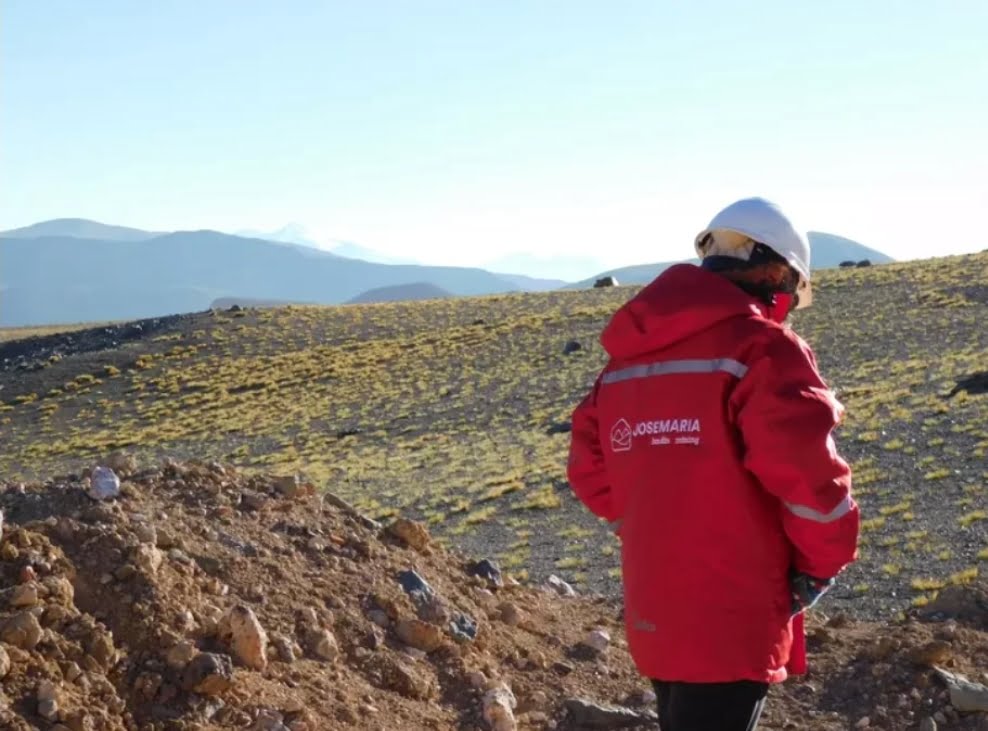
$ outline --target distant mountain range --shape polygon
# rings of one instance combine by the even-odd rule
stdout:
[[[392,256],[352,242],[324,238],[315,234],[301,224],[292,223],[274,231],[264,232],[253,230],[238,231],[233,235],[296,244],[327,251],[343,257],[381,264],[419,265],[423,263],[410,258]]]
[[[161,232],[153,232],[120,226],[108,225],[84,219],[72,218],[65,218],[41,222],[21,228],[0,232],[0,237],[10,238],[70,237],[80,239],[91,239],[111,241],[144,241],[164,234]]]
[[[268,305],[292,302],[330,304],[493,294],[520,291],[545,291],[570,286],[590,286],[596,277],[569,286],[562,278],[497,273],[479,268],[373,262],[341,255],[340,251],[358,253],[363,250],[339,241],[331,252],[306,243],[305,232],[288,228],[270,234],[278,240],[206,231],[154,232],[78,219],[59,219],[0,233],[0,327],[122,320],[202,310],[234,303]],[[843,260],[869,258],[875,264],[892,259],[849,240],[825,234],[813,234],[816,267],[835,266]],[[646,283],[669,263],[619,269],[613,272],[621,284]],[[540,260],[539,272],[551,272],[550,261]]]
[[[891,263],[895,260],[883,253],[846,238],[831,234],[819,232],[808,232],[811,248],[811,270],[839,267],[842,262],[868,260],[873,264]],[[698,263],[697,258],[675,261],[636,265],[602,272],[594,277],[567,285],[567,288],[582,288],[590,286],[598,279],[607,276],[614,276],[620,285],[629,284],[646,284],[672,265],[684,262]]]

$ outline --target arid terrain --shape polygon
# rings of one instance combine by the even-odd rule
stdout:
[[[115,454],[105,461],[121,479],[119,496],[95,499],[98,481],[82,475],[4,487],[0,507],[9,518],[0,548],[0,675],[0,721],[5,729],[123,729],[160,730],[255,729],[303,731],[330,729],[511,729],[656,728],[648,686],[635,672],[624,644],[619,602],[602,596],[575,596],[563,581],[534,586],[434,542],[425,526],[400,518],[379,526],[335,495],[302,481],[244,474],[217,463],[165,463],[144,469],[134,459]],[[949,587],[925,611],[884,626],[814,611],[810,618],[811,673],[774,690],[764,726],[769,729],[913,728],[925,718],[947,729],[985,729],[988,715],[971,712],[946,686],[937,668],[974,680],[988,667],[988,594],[982,586]]]
[[[637,290],[622,288],[371,305],[231,310],[38,334],[0,333],[0,505],[5,515],[0,634],[10,667],[3,682],[9,728],[282,729],[491,728],[482,716],[488,683],[510,685],[520,728],[590,728],[568,701],[578,698],[644,711],[650,707],[622,643],[618,541],[572,497],[565,479],[569,414],[605,361],[597,337],[608,317]],[[988,254],[820,272],[814,307],[798,314],[793,325],[814,347],[824,375],[848,410],[836,442],[855,469],[855,494],[863,510],[862,556],[811,616],[811,675],[776,690],[765,728],[826,729],[865,728],[988,728],[988,715],[954,711],[937,667],[988,683],[988,603],[983,576],[988,561]],[[233,650],[230,626],[264,629],[269,647],[263,667]],[[110,463],[123,479],[122,495],[101,502],[86,495],[93,466]],[[469,576],[471,561],[493,559],[504,574],[501,584]],[[436,592],[407,593],[398,576],[414,569]],[[597,627],[611,638],[602,652],[581,645]],[[576,598],[544,589],[551,575],[574,586]],[[414,535],[418,551],[387,528],[396,522]]]

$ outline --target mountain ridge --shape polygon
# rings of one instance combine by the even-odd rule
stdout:
[[[63,217],[0,233],[0,251],[4,265],[0,269],[0,326],[36,326],[87,321],[115,321],[206,310],[218,301],[306,302],[327,305],[343,304],[382,289],[389,301],[399,294],[418,300],[420,287],[433,287],[433,296],[465,296],[589,287],[601,276],[614,275],[621,284],[645,284],[674,262],[661,262],[614,269],[577,282],[471,267],[381,263],[347,257],[326,249],[289,240],[299,232],[284,230],[283,241],[249,237],[210,230],[155,232]],[[893,260],[888,256],[843,237],[813,232],[815,269],[836,266],[843,260],[870,259],[874,264]],[[75,235],[47,235],[54,230]],[[551,261],[527,254],[532,261]]]
[[[895,259],[877,250],[845,237],[824,232],[812,231],[807,233],[811,246],[811,270],[839,267],[842,262],[849,261],[857,262],[866,259],[873,264],[894,263]],[[679,260],[631,265],[603,271],[589,278],[567,285],[568,290],[592,286],[597,279],[614,276],[620,284],[646,284],[670,267],[682,263],[698,263],[698,259],[694,257]]]
[[[12,326],[133,319],[204,310],[223,297],[275,300],[308,301],[320,304],[340,304],[370,289],[425,280],[456,295],[478,295],[518,291],[517,285],[482,269],[375,264],[300,245],[245,238],[209,231],[170,233],[142,241],[117,241],[66,237],[0,238],[2,304],[0,308],[0,326]]]

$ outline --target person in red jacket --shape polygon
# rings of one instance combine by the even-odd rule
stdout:
[[[811,303],[809,243],[777,205],[760,197],[734,202],[718,213],[694,242],[701,264],[678,264],[667,269],[614,314],[600,338],[610,359],[573,414],[568,476],[573,493],[596,515],[610,522],[621,540],[624,616],[629,649],[637,667],[656,687],[661,731],[749,731],[757,726],[770,685],[805,670],[802,654],[802,613],[813,605],[857,555],[859,510],[851,492],[851,470],[836,449],[833,433],[844,410],[820,375],[812,349],[784,323],[790,312]]]

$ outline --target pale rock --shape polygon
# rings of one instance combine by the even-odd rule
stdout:
[[[510,688],[504,685],[488,690],[483,697],[482,704],[484,720],[488,723],[492,731],[517,731],[517,721],[514,715],[514,710],[517,705],[516,699]]]
[[[87,493],[92,499],[99,501],[107,500],[119,497],[120,493],[120,480],[113,470],[107,467],[99,466],[93,470],[90,480],[90,484]]]
[[[244,665],[255,670],[263,670],[267,665],[267,656],[268,636],[252,609],[242,604],[232,607],[220,623],[218,635],[221,641],[227,644],[235,658]]]
[[[546,584],[547,589],[561,596],[568,597],[576,596],[576,591],[571,585],[555,575],[550,575]]]
[[[368,618],[376,625],[382,628],[388,628],[391,624],[391,619],[385,611],[378,609],[374,609],[367,613]]]
[[[39,715],[43,718],[49,721],[55,721],[58,717],[59,711],[58,702],[54,699],[46,699],[38,702],[37,710]]]
[[[79,665],[75,662],[69,662],[63,674],[65,678],[69,683],[75,683],[83,674],[83,672]]]
[[[138,569],[147,575],[155,576],[162,565],[164,558],[163,553],[154,545],[148,542],[140,544],[134,551],[134,563]]]
[[[431,652],[439,648],[444,640],[441,630],[434,625],[418,619],[402,619],[396,627],[396,634],[401,641],[414,648],[427,652]]]
[[[423,551],[431,544],[431,537],[427,529],[424,524],[410,520],[406,518],[399,518],[392,523],[387,528],[388,532],[403,541],[416,551]]]
[[[61,576],[50,576],[44,578],[42,584],[47,593],[50,600],[67,605],[71,605],[74,600],[74,588],[70,581],[66,578]]]
[[[186,667],[196,655],[198,651],[193,643],[186,640],[178,643],[169,650],[166,655],[166,662],[169,667],[173,669],[180,670]]]
[[[979,712],[988,713],[988,687],[971,681],[961,676],[937,668],[936,672],[944,682],[949,690],[951,704],[958,712]]]
[[[201,608],[199,612],[198,619],[204,633],[208,636],[215,635],[218,631],[220,623],[224,615],[221,609],[212,604],[206,603]]]
[[[334,635],[327,629],[316,629],[311,632],[309,638],[309,645],[311,652],[321,659],[330,662],[336,659],[339,654],[339,645]]]
[[[0,680],[6,677],[11,668],[11,661],[9,655],[2,645],[0,645]]]
[[[869,717],[863,717],[855,724],[855,728],[860,729],[865,729],[870,727],[871,721]]]
[[[10,605],[15,608],[21,608],[32,607],[38,603],[39,595],[38,586],[34,581],[29,583],[21,584],[15,587],[11,596]]]
[[[936,721],[931,717],[924,717],[921,721],[919,725],[919,731],[938,731],[938,725]]]
[[[288,731],[283,722],[283,716],[278,712],[268,709],[261,709],[249,731]]]
[[[610,635],[606,630],[600,629],[595,629],[588,634],[582,643],[598,654],[606,652],[610,644]]]
[[[0,631],[0,640],[6,643],[24,650],[33,650],[41,640],[43,631],[37,617],[31,611],[24,611],[8,619]]]
[[[50,681],[46,680],[39,683],[37,691],[37,701],[53,700],[57,700],[58,694],[57,687]]]

